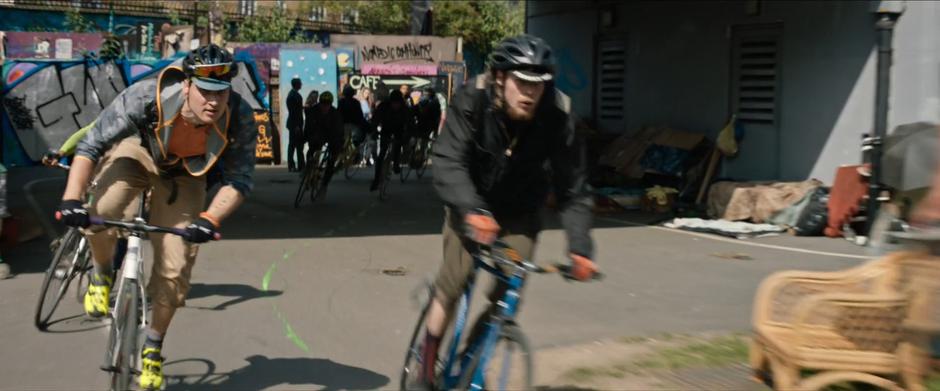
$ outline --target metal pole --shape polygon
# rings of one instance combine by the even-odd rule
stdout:
[[[869,185],[869,193],[866,231],[870,233],[873,224],[877,216],[880,204],[881,183],[882,179],[881,170],[883,147],[883,141],[886,135],[889,105],[888,101],[890,90],[890,72],[893,50],[892,46],[893,32],[897,17],[889,14],[881,13],[876,23],[878,52],[875,100],[874,135],[871,141],[871,175]]]

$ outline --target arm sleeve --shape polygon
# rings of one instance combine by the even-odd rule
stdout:
[[[445,203],[457,208],[462,214],[475,208],[487,208],[486,202],[478,193],[470,174],[470,154],[474,145],[472,123],[468,118],[473,114],[458,109],[459,105],[455,101],[448,109],[448,117],[444,125],[444,129],[432,148],[434,165],[432,165],[434,181],[434,185],[439,195]]]
[[[104,153],[116,142],[139,133],[146,125],[148,103],[154,102],[155,96],[155,80],[151,79],[134,84],[120,93],[101,113],[85,137],[81,138],[77,146],[75,154],[97,162]]]
[[[65,141],[62,146],[58,149],[59,153],[64,156],[68,156],[74,154],[77,148],[79,142],[92,128],[95,124],[95,120],[93,122],[87,125],[76,132]]]
[[[244,101],[240,101],[238,113],[232,113],[238,116],[233,122],[236,126],[230,130],[229,144],[222,157],[223,171],[223,184],[232,186],[246,198],[253,188],[253,179],[256,157],[257,129],[254,122],[254,114],[249,104]]]
[[[573,115],[568,115],[567,122],[553,149],[551,160],[555,193],[558,200],[561,221],[566,233],[570,252],[593,259],[593,244],[590,234],[592,219],[593,199],[588,181],[588,167],[586,153],[586,146],[582,138],[577,135],[574,128],[575,119]]]

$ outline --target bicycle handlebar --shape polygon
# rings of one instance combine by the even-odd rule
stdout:
[[[516,251],[503,240],[497,240],[492,246],[480,246],[481,251],[478,252],[478,256],[490,259],[498,265],[503,265],[515,268],[520,268],[530,273],[543,274],[548,274],[557,273],[567,280],[577,280],[571,273],[571,266],[557,262],[550,265],[542,266],[534,263],[528,260],[521,259],[517,261],[504,256],[494,255],[493,248],[504,254],[508,251]],[[597,272],[593,275],[592,280],[600,281],[605,277],[603,273]]]
[[[188,240],[191,238],[186,229],[155,226],[140,222],[130,221],[108,220],[100,216],[89,216],[90,225],[95,225],[120,228],[135,232],[158,233],[166,233],[176,235]],[[221,233],[215,232],[213,240],[217,241],[222,239]],[[56,219],[60,221],[62,216],[60,212],[56,212]]]
[[[186,229],[179,228],[163,227],[150,225],[145,223],[129,221],[107,220],[100,216],[91,216],[89,219],[92,225],[96,225],[121,228],[136,232],[163,233],[173,234],[188,240],[191,239]],[[217,241],[222,239],[221,233],[216,232],[213,239]]]

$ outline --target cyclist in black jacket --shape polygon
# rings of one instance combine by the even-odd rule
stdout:
[[[432,384],[438,346],[447,324],[447,314],[461,294],[472,271],[473,263],[469,250],[480,244],[487,245],[499,238],[505,241],[525,259],[531,259],[541,224],[539,215],[550,191],[555,193],[568,241],[568,255],[572,263],[571,276],[583,281],[592,278],[597,269],[593,260],[593,244],[589,233],[593,203],[588,182],[585,145],[575,132],[575,119],[570,110],[570,99],[553,87],[554,61],[551,49],[542,39],[526,34],[504,40],[489,57],[488,71],[460,89],[451,102],[442,131],[433,148],[434,186],[445,204],[444,245],[444,260],[435,282],[435,294],[428,314],[426,340],[424,346],[424,380]],[[497,284],[490,298],[498,297],[505,287]]]

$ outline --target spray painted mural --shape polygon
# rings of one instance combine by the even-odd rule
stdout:
[[[165,67],[181,60],[177,59],[148,63],[133,62],[124,60],[103,63],[95,60],[75,61],[39,61],[23,60],[9,61],[4,64],[3,89],[0,95],[2,138],[2,159],[4,164],[13,166],[34,164],[48,150],[59,146],[78,129],[94,120],[101,111],[126,87],[140,80],[154,77]],[[257,76],[253,60],[249,55],[236,56],[240,69],[239,75],[233,83],[233,89],[243,95],[256,111],[267,111],[264,103],[265,87]],[[277,148],[268,142],[268,148]]]

